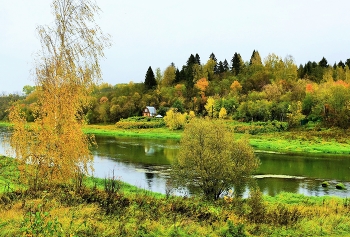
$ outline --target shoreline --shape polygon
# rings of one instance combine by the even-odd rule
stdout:
[[[350,154],[350,140],[346,143],[342,143],[334,141],[326,141],[313,137],[313,140],[306,140],[301,136],[295,139],[290,138],[286,138],[286,136],[295,136],[289,132],[279,132],[277,133],[269,133],[253,135],[238,133],[234,134],[235,138],[239,139],[243,137],[247,137],[251,145],[256,152],[298,155],[305,154],[316,156],[346,156]],[[92,134],[100,136],[114,136],[129,137],[149,139],[174,139],[179,140],[181,139],[182,131],[173,131],[166,128],[142,129],[118,129],[113,125],[86,125],[83,129],[86,134]]]
[[[243,137],[247,137],[254,150],[259,153],[276,153],[298,155],[305,154],[313,156],[345,156],[350,155],[350,139],[343,138],[344,142],[338,142],[334,139],[330,138],[328,139],[323,139],[314,134],[309,137],[309,131],[305,130],[306,131],[283,132],[267,133],[252,135],[240,133],[235,133],[234,135],[237,140]],[[113,124],[108,124],[104,125],[85,125],[83,128],[84,133],[100,136],[115,136],[148,139],[169,139],[180,140],[182,135],[183,130],[170,130],[167,128],[133,129],[119,129]],[[0,122],[0,127],[10,127],[11,124],[4,122]]]

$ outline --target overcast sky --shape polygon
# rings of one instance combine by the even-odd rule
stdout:
[[[249,60],[253,50],[258,50],[263,60],[271,52],[283,58],[288,55],[292,55],[297,65],[312,61],[319,62],[324,56],[332,66],[335,62],[344,61],[350,57],[350,33],[349,29],[350,17],[350,0],[331,1],[327,0],[245,0],[218,0],[214,1],[202,0],[135,0],[131,1],[121,0],[96,0],[102,11],[96,21],[105,33],[109,33],[113,38],[113,46],[105,51],[106,57],[101,63],[103,74],[103,81],[113,85],[120,83],[137,82],[143,82],[149,65],[154,70],[159,67],[162,71],[172,62],[181,69],[191,54],[199,54],[202,63],[206,62],[213,51],[218,61],[231,60],[235,52],[240,53],[244,61]],[[30,72],[33,68],[34,54],[38,51],[40,44],[35,30],[37,25],[47,25],[52,23],[53,19],[50,6],[52,0],[0,0],[0,92],[10,93],[21,92],[24,85],[35,85]]]

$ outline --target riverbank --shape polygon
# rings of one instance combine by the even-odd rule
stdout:
[[[350,154],[350,138],[347,131],[342,130],[330,129],[328,130],[317,131],[311,130],[298,130],[279,132],[255,134],[254,135],[238,133],[234,133],[235,138],[239,139],[246,135],[249,139],[250,143],[254,148],[256,150],[268,152],[289,153],[305,153],[317,155],[346,155]],[[88,125],[84,127],[84,132],[88,134],[92,134],[104,136],[121,136],[147,138],[168,139],[180,139],[182,134],[182,130],[178,130],[174,131],[167,128],[134,129],[119,129],[112,125]]]
[[[290,153],[297,153],[295,154],[306,153],[312,155],[350,155],[350,131],[347,131],[333,128],[333,129],[316,130],[312,129],[302,129],[279,132],[261,133],[253,135],[250,134],[234,133],[235,138],[238,139],[243,136],[247,136],[251,145],[258,151],[267,152]],[[160,128],[136,129],[119,129],[113,123],[108,125],[86,125],[83,129],[85,133],[103,136],[119,136],[140,138],[161,139],[180,139],[182,134],[182,130],[170,130],[166,127]],[[0,127],[10,127],[10,123],[0,122]]]
[[[248,199],[239,199],[228,196],[217,201],[210,202],[194,197],[178,197],[171,195],[156,194],[109,178],[105,179],[87,178],[78,190],[71,186],[62,185],[38,192],[29,191],[19,183],[15,160],[10,158],[0,156],[0,236],[169,236],[210,236],[214,237],[225,236],[347,236],[350,231],[350,200],[332,197],[307,197],[302,195],[287,193],[281,193],[275,197],[263,196],[259,193],[253,193]],[[115,182],[114,189],[106,189],[106,184],[111,184]],[[6,190],[8,184],[11,188]]]

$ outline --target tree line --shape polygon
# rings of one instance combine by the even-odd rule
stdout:
[[[159,68],[153,70],[150,66],[146,72],[144,82],[112,85],[105,83],[93,86],[89,99],[90,106],[85,107],[86,118],[89,123],[113,123],[127,117],[140,116],[145,106],[155,106],[159,114],[164,115],[171,107],[182,113],[193,111],[196,115],[233,118],[242,121],[266,121],[270,120],[287,121],[293,126],[297,126],[303,120],[323,122],[327,126],[338,126],[344,128],[348,128],[350,124],[350,92],[349,88],[350,76],[350,59],[330,65],[324,57],[318,62],[310,62],[297,66],[292,56],[287,56],[283,58],[272,53],[262,59],[258,51],[254,50],[248,62],[244,61],[239,53],[235,53],[230,61],[218,61],[214,53],[210,54],[208,59],[203,63],[198,54],[191,54],[184,66],[178,67],[173,63],[163,70]],[[27,85],[25,89],[26,95],[22,102],[22,108],[28,120],[34,120],[33,108],[41,93],[41,89],[30,90]],[[6,113],[2,113],[0,119],[6,119]]]

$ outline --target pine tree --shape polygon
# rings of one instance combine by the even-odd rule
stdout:
[[[220,74],[225,72],[225,69],[223,64],[222,61],[219,61],[217,68],[217,73],[219,73]]]
[[[201,60],[196,58],[192,53],[187,61],[187,62],[186,66],[183,66],[184,75],[186,83],[189,88],[192,88],[194,84],[193,79],[194,79],[193,70],[193,65],[197,64],[198,60]],[[198,55],[197,53],[196,56]]]
[[[146,89],[151,90],[149,89],[154,89],[156,87],[157,83],[155,77],[155,76],[151,67],[150,65],[149,67],[146,74],[145,79],[145,83],[144,81],[145,87]]]
[[[305,75],[305,71],[304,68],[302,64],[300,64],[298,70],[298,77],[302,79],[302,77],[303,79]]]
[[[328,67],[329,65],[328,66],[328,61],[323,57],[319,63],[317,64],[320,66],[324,68]]]
[[[197,53],[195,56],[196,62],[196,63],[200,65],[201,64],[200,57]]]
[[[339,67],[342,67],[344,69],[345,68],[345,64],[341,61],[338,61],[340,62],[336,65]]]
[[[182,80],[181,75],[181,74],[178,68],[176,68],[175,77],[174,83],[176,83],[174,84],[178,83]]]
[[[241,71],[243,66],[243,61],[240,55],[236,51],[231,61],[232,63],[232,67],[231,69],[234,75],[238,75]]]
[[[346,60],[345,65],[347,65],[350,69],[350,58]]]
[[[220,72],[220,70],[218,68],[217,59],[214,53],[212,52],[209,57],[211,59],[214,61],[215,61],[214,72],[215,74],[219,74]]]
[[[225,59],[223,63],[224,70],[225,72],[229,71],[229,65],[226,59]]]

